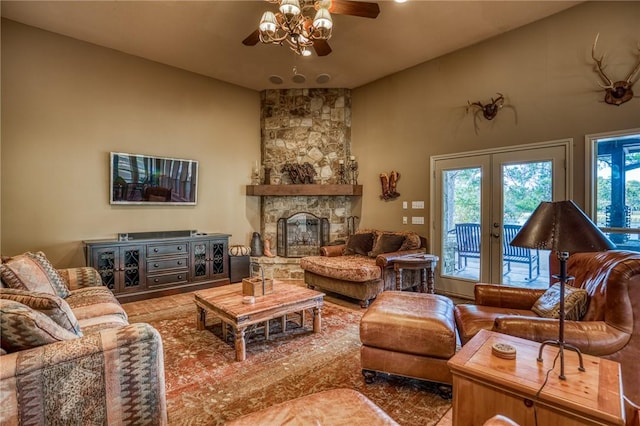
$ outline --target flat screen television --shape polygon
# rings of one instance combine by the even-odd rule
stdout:
[[[110,204],[136,204],[195,205],[197,201],[198,161],[192,160],[161,157],[146,155],[110,152]]]

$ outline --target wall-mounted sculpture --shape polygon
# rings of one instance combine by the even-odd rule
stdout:
[[[382,190],[382,194],[380,196],[381,199],[386,200],[394,199],[400,196],[400,193],[397,192],[397,182],[400,178],[400,174],[395,171],[391,171],[389,175],[385,173],[380,173],[380,178]]]
[[[281,168],[281,173],[288,173],[291,183],[294,184],[298,183],[303,184],[310,184],[314,182],[314,178],[317,174],[313,166],[310,163],[306,162],[302,164],[287,163]]]
[[[640,71],[640,59],[625,80],[613,82],[605,73],[603,64],[604,54],[598,59],[595,53],[597,43],[599,36],[598,32],[594,41],[592,48],[592,57],[595,62],[594,70],[605,84],[598,83],[605,91],[605,97],[604,101],[609,104],[618,106],[632,99],[634,96],[632,89],[635,79]],[[638,53],[640,57],[640,43],[638,43]]]
[[[487,120],[492,120],[496,117],[498,112],[504,105],[505,98],[501,93],[497,93],[498,97],[496,99],[492,98],[490,103],[484,104],[480,102],[472,102],[468,101],[467,111],[468,113],[470,109],[475,108],[474,117],[474,129],[477,134],[478,130],[478,125],[477,120],[480,113]]]

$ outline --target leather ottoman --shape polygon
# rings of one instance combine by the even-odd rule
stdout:
[[[308,395],[278,404],[273,406],[241,417],[226,423],[227,426],[283,425],[321,425],[326,426],[347,425],[352,426],[399,425],[381,409],[366,397],[357,391],[349,389],[334,389]]]
[[[436,382],[450,385],[453,379],[446,362],[455,354],[459,342],[455,326],[454,305],[450,299],[440,295],[409,292],[387,291],[379,295],[363,316],[360,323],[361,357],[361,365],[366,382],[371,384],[377,372],[381,372]],[[450,386],[440,388],[441,396],[450,398]]]

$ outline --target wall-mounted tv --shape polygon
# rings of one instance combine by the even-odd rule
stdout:
[[[111,152],[110,157],[111,174],[110,181],[110,204],[158,204],[181,205],[196,205],[197,199],[198,161],[192,160],[161,157],[146,155]]]

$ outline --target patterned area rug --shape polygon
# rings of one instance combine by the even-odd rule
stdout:
[[[207,319],[207,330],[197,331],[195,324],[195,306],[189,305],[149,314],[136,315],[129,318],[131,322],[148,322],[158,329],[163,338],[169,424],[192,425],[224,424],[228,420],[293,398],[328,389],[346,387],[362,392],[402,425],[434,425],[450,407],[450,402],[439,397],[434,384],[408,379],[380,375],[373,384],[365,385],[360,368],[359,321],[363,313],[325,301],[322,320],[322,333],[312,333],[311,315],[307,315],[306,327],[299,327],[299,316],[292,314],[285,333],[281,332],[280,320],[272,320],[270,326],[270,340],[264,340],[263,330],[257,330],[247,338],[247,360],[237,363],[231,335],[228,342],[222,342],[220,320]]]

